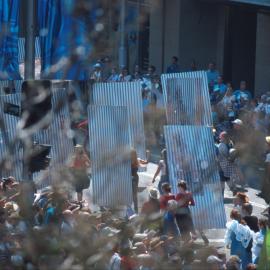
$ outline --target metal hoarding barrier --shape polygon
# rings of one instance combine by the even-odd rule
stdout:
[[[179,180],[186,180],[188,187],[193,193],[195,202],[195,206],[191,208],[194,223],[196,228],[201,229],[225,228],[226,219],[222,193],[216,158],[216,155],[213,136],[211,128],[198,126],[165,126],[164,128],[169,170],[170,183],[174,193],[178,193],[177,184]]]
[[[6,104],[11,104],[15,105],[20,106],[21,100],[21,94],[12,94],[8,95],[0,95],[0,121],[1,125],[0,134],[0,161],[2,165],[0,169],[0,173],[1,177],[6,177],[12,174],[17,180],[22,180],[22,160],[23,150],[22,146],[18,141],[15,143],[16,138],[17,134],[17,129],[16,129],[18,121],[19,121],[19,117],[12,114],[7,113],[6,108]],[[5,159],[8,162],[2,163]]]
[[[52,122],[47,130],[40,131],[33,136],[33,140],[41,144],[48,144],[52,146],[50,154],[51,160],[49,169],[43,172],[34,174],[34,180],[38,183],[39,187],[43,187],[51,184],[52,178],[52,174],[63,167],[66,167],[69,160],[74,151],[74,146],[72,138],[72,134],[70,128],[70,116],[69,112],[68,103],[67,93],[66,89],[59,89],[53,88],[52,100],[52,104],[53,114]]]
[[[93,105],[100,105],[123,106],[127,106],[128,116],[129,134],[130,138],[131,146],[135,148],[139,157],[144,159],[146,158],[145,145],[144,129],[143,114],[142,99],[141,84],[138,82],[126,82],[120,83],[97,83],[93,85],[93,92],[91,98]]]
[[[198,125],[211,126],[213,125],[209,92],[208,87],[207,76],[206,72],[202,71],[195,72],[191,72],[170,74],[163,74],[161,78],[164,95],[164,99],[165,103],[167,119],[169,125]]]
[[[131,205],[132,201],[132,192],[130,154],[130,143],[128,133],[128,113],[126,107],[118,106],[88,106],[89,131],[90,143],[89,142],[90,156],[92,163],[92,172],[93,200],[97,205],[104,206],[114,207],[126,205]]]
[[[0,95],[5,95],[5,88],[7,88],[8,87],[11,92],[12,90],[12,93],[17,92],[15,93],[20,93],[21,91],[21,89],[23,81],[21,80],[0,80]]]
[[[25,60],[25,38],[19,38],[18,41],[18,59],[19,63],[23,63]],[[39,37],[36,37],[35,40],[35,58],[41,58],[40,41]]]

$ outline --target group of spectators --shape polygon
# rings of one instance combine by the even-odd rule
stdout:
[[[0,221],[0,265],[2,270],[31,269],[97,269],[120,270],[193,269],[224,270],[256,269],[256,265],[250,262],[257,263],[267,228],[267,221],[251,215],[252,210],[246,194],[238,193],[235,198],[235,208],[231,213],[231,221],[227,223],[226,244],[231,246],[231,256],[226,259],[226,252],[219,248],[206,244],[199,244],[195,241],[198,236],[194,228],[189,207],[195,205],[192,194],[187,189],[186,181],[179,181],[178,186],[179,190],[178,194],[172,194],[169,183],[162,183],[162,196],[156,188],[149,189],[149,198],[143,204],[139,214],[122,216],[111,209],[102,208],[102,211],[92,212],[86,202],[73,201],[69,199],[68,191],[55,186],[45,188],[35,195],[34,203],[27,209],[20,197],[20,185],[12,176],[1,180]]]

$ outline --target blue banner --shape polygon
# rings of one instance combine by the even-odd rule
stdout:
[[[41,77],[49,79],[88,80],[89,78],[89,59],[91,50],[91,46],[89,41],[89,37],[95,16],[94,12],[95,10],[94,1],[89,1],[89,8],[81,15],[78,5],[81,1],[71,0],[38,0],[38,17],[41,53]]]
[[[19,71],[18,56],[18,32],[19,4],[19,0],[0,0],[0,80],[20,80],[21,78]]]

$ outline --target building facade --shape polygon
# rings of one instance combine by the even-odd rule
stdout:
[[[224,77],[226,81],[231,81],[236,89],[238,87],[241,80],[246,80],[249,88],[257,97],[261,92],[270,91],[270,1],[258,0],[221,1],[217,0],[150,0],[149,63],[154,64],[159,72],[164,72],[171,61],[171,57],[175,55],[179,57],[179,63],[183,71],[189,71],[194,60],[197,64],[198,69],[207,69],[208,62],[215,61],[217,68]]]

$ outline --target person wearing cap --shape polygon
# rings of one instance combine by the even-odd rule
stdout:
[[[226,181],[228,185],[229,186],[231,191],[235,193],[236,187],[236,183],[242,182],[241,181],[241,175],[236,163],[234,161],[231,157],[230,150],[231,150],[233,146],[231,140],[230,142],[229,134],[225,131],[224,131],[220,133],[219,138],[220,142],[218,145],[218,160],[221,171],[220,172],[222,189],[222,193],[224,194],[225,184]]]
[[[208,270],[220,270],[224,269],[223,266],[223,261],[216,256],[215,255],[211,255],[207,258],[206,262],[208,267]]]
[[[100,63],[96,63],[93,67],[94,69],[90,77],[90,79],[95,81],[96,82],[101,82],[103,81],[102,68]]]
[[[158,230],[159,228],[158,218],[160,211],[159,192],[157,189],[153,188],[152,187],[149,191],[149,197],[148,201],[144,202],[144,204],[142,206],[141,215],[145,216],[142,224],[141,229],[142,232],[146,230],[147,229],[156,229],[156,226]]]
[[[86,154],[83,148],[84,147],[80,145],[76,145],[75,148],[75,152],[69,165],[69,167],[73,176],[73,178],[75,189],[77,193],[77,199],[80,203],[81,202],[83,198],[83,189],[87,189],[88,188],[90,184],[90,180],[87,172],[91,165],[91,161],[90,160]]]

